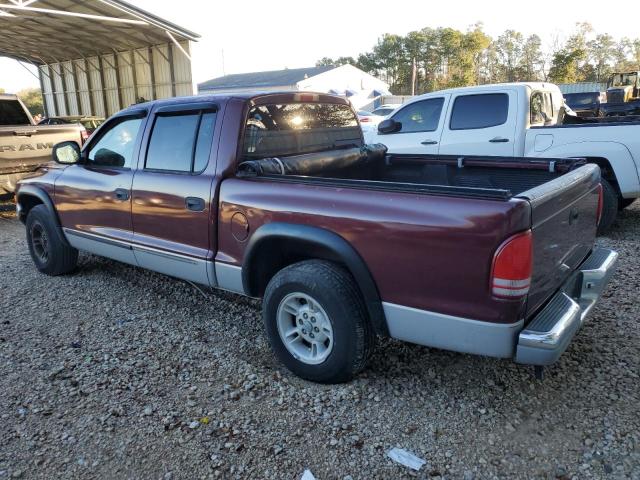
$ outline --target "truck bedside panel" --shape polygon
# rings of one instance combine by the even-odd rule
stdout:
[[[524,316],[524,300],[506,301],[492,298],[489,286],[491,263],[495,251],[502,241],[514,233],[528,229],[530,224],[530,206],[526,200],[496,201],[394,192],[271,181],[267,179],[239,179],[229,178],[222,183],[220,197],[219,249],[215,260],[238,266],[242,265],[245,248],[253,233],[265,223],[278,222],[317,226],[338,234],[352,245],[367,265],[384,302],[466,318],[472,318],[488,322],[511,323]],[[233,216],[240,211],[246,218],[249,226],[249,237],[239,242],[231,233]]]

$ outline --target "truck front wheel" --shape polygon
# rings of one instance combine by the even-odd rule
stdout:
[[[263,318],[267,334],[273,351],[283,364],[295,374],[305,379],[321,383],[338,383],[348,381],[364,368],[374,347],[375,337],[367,316],[363,301],[351,275],[341,267],[330,262],[318,260],[310,260],[297,263],[283,269],[272,278],[267,287],[263,301]]]
[[[47,208],[43,205],[37,205],[31,209],[27,217],[26,224],[27,241],[30,254],[35,265],[39,271],[48,275],[55,276],[67,273],[71,271],[76,267],[78,256],[77,250],[65,244],[62,240],[55,224]]]
[[[603,207],[602,214],[597,233],[600,235],[604,234],[612,225],[615,220],[618,213],[619,203],[619,196],[615,188],[611,184],[610,182],[602,178],[601,183],[603,191]]]

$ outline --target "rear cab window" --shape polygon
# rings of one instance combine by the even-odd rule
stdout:
[[[552,121],[553,117],[553,104],[551,92],[536,91],[531,94],[530,101],[530,125],[545,125]]]
[[[0,100],[0,126],[27,125],[31,125],[30,120],[19,101],[15,100]]]
[[[363,144],[361,131],[357,118],[350,105],[329,103],[292,103],[257,105],[250,109],[245,123],[244,138],[242,145],[242,156],[244,160],[250,160],[318,152],[332,150],[338,148],[359,147]]]
[[[456,98],[453,105],[449,126],[450,130],[463,130],[489,128],[505,124],[507,120],[509,111],[509,95],[505,93],[488,93],[484,94],[461,95]]]

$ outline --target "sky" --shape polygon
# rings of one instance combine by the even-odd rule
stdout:
[[[218,2],[210,0],[128,0],[133,4],[201,35],[201,39],[193,48],[193,79],[198,83],[226,74],[313,66],[321,57],[355,56],[372,48],[383,33],[403,34],[426,27],[451,27],[463,30],[477,22],[482,22],[487,33],[495,37],[510,27],[527,35],[536,32],[549,47],[556,38],[564,38],[570,34],[576,22],[590,22],[598,33],[609,33],[616,38],[640,36],[636,15],[619,15],[620,9],[606,8],[601,1],[585,0],[539,0],[535,2],[490,0],[462,0],[450,1],[406,0],[386,1],[326,0],[319,2],[300,0],[242,0]],[[15,61],[0,57],[0,87],[12,93],[23,88],[40,86],[38,80]]]

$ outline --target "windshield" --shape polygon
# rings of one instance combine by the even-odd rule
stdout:
[[[613,75],[612,80],[611,86],[615,87],[628,86],[635,86],[637,81],[637,72],[631,73],[622,73]]]
[[[20,104],[17,100],[0,100],[0,125],[6,126],[15,125],[31,125],[29,118]]]
[[[588,92],[586,93],[579,93],[565,94],[564,97],[567,104],[571,107],[587,106],[592,104],[598,102],[600,96],[600,92]]]
[[[243,155],[246,160],[315,152],[348,146],[362,146],[361,132],[357,118],[349,105],[321,103],[293,103],[291,104],[276,104],[256,106],[250,110],[246,121],[243,148]]]

